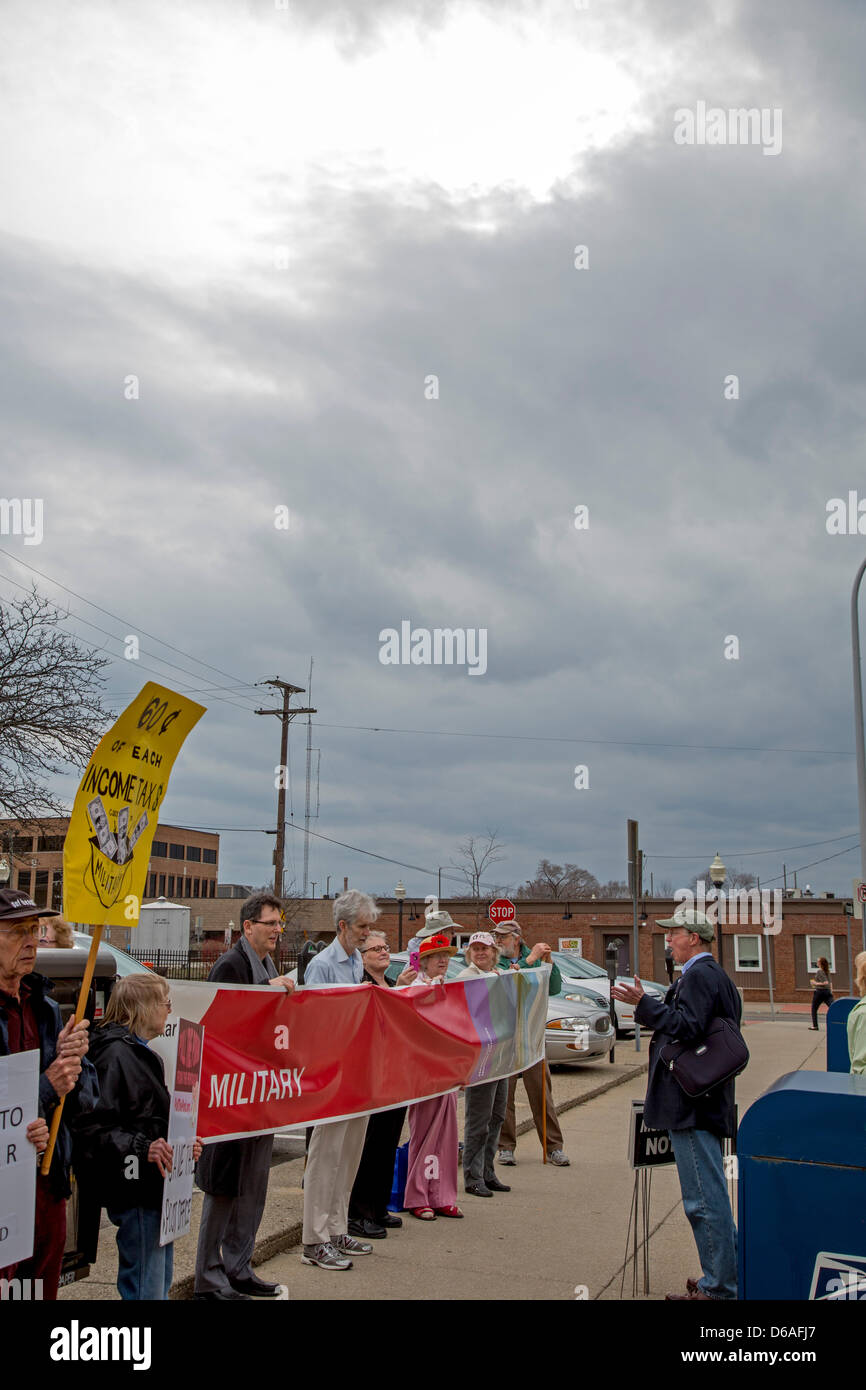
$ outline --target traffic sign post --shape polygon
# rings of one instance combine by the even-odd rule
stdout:
[[[497,926],[514,920],[516,916],[516,910],[513,902],[506,898],[498,898],[491,903],[488,913],[489,919]]]
[[[853,878],[853,897],[854,917],[858,920],[863,920],[863,906],[866,901],[866,882],[858,878]]]

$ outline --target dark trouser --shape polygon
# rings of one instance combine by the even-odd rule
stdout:
[[[546,1104],[547,1155],[562,1147],[562,1135],[553,1101],[551,1076],[546,1061],[542,1060],[522,1073],[510,1078],[506,1116],[502,1125],[499,1142],[504,1149],[514,1150],[516,1143],[515,1094],[517,1082],[522,1077],[526,1090],[539,1139],[542,1140],[542,1118],[544,1108]]]
[[[54,1196],[49,1188],[47,1179],[37,1174],[33,1255],[28,1258],[0,1270],[0,1279],[41,1280],[42,1284],[38,1297],[46,1301],[56,1301],[67,1231],[66,1199]],[[31,1284],[31,1298],[38,1294]]]
[[[263,1214],[267,1192],[273,1136],[265,1135],[242,1141],[243,1151],[237,1185],[237,1195],[215,1196],[206,1192],[202,1209],[195,1268],[195,1293],[229,1289],[231,1279],[240,1280],[251,1277],[251,1262],[256,1234]]]
[[[817,1020],[818,1010],[821,1004],[826,1004],[828,1007],[833,1001],[833,995],[831,990],[827,989],[814,989],[811,1004],[812,1026],[817,1028]]]
[[[508,1077],[501,1080],[467,1087],[465,1094],[465,1113],[463,1163],[464,1183],[477,1183],[495,1177],[494,1159],[499,1139],[500,1129],[506,1113],[508,1100]]]
[[[380,1223],[386,1214],[392,1190],[395,1158],[406,1113],[406,1106],[372,1114],[369,1118],[363,1151],[349,1201],[348,1220],[355,1222],[367,1220]]]

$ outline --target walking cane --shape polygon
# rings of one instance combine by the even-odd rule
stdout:
[[[82,1021],[84,1015],[95,968],[97,956],[104,925],[97,925],[94,930],[74,1018],[76,1024]],[[66,1095],[59,1097],[59,1102],[53,1114],[50,1128],[48,1145],[45,1151],[40,1170],[43,1177],[48,1175],[59,1129]]]

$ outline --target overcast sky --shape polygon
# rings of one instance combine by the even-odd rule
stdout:
[[[273,827],[279,724],[251,712],[271,698],[254,683],[276,675],[305,688],[313,658],[314,747],[321,749],[318,833],[433,872],[433,877],[313,840],[310,876],[390,893],[399,876],[412,896],[433,892],[461,837],[495,828],[506,849],[487,882],[519,885],[542,857],[579,862],[602,879],[625,876],[625,819],[636,817],[653,878],[681,887],[715,855],[776,885],[783,865],[800,869],[799,884],[848,894],[858,863],[848,598],[864,540],[827,532],[827,501],[866,487],[863,469],[864,361],[863,0],[762,0],[760,5],[721,0],[458,0],[311,0],[129,5],[85,0],[64,9],[6,0],[0,61],[8,117],[1,148],[4,496],[44,499],[44,540],[0,536],[0,599],[30,582],[71,609],[70,627],[112,657],[107,694],[118,711],[153,674],[209,706],[177,762],[163,818],[200,827]],[[415,628],[486,629],[487,668],[381,664],[379,633],[406,620]],[[677,144],[677,111],[762,109],[777,143]],[[259,884],[271,873],[272,836],[222,833],[221,878]],[[303,825],[305,728],[299,718],[291,737],[293,820]],[[289,831],[287,878],[302,882],[302,833]],[[124,660],[124,636],[148,632],[183,655],[142,634],[140,661]],[[576,506],[588,507],[589,527],[574,529]]]

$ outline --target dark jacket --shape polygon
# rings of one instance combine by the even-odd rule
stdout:
[[[45,1073],[56,1058],[57,1038],[63,1026],[59,1005],[48,995],[53,988],[52,982],[37,972],[32,972],[21,979],[30,987],[30,1001],[37,1020],[40,1043],[39,1114],[49,1124],[60,1099]],[[72,1152],[72,1139],[69,1125],[79,1115],[92,1110],[98,1095],[96,1073],[88,1057],[83,1057],[81,1072],[73,1090],[66,1095],[60,1127],[48,1177],[49,1188],[56,1197],[67,1197],[70,1193],[69,1175]],[[8,1014],[0,1003],[0,1056],[9,1055],[8,1032]]]
[[[160,1057],[118,1022],[95,1028],[90,1052],[99,1080],[99,1101],[92,1113],[77,1120],[74,1126],[75,1164],[81,1185],[97,1196],[100,1204],[108,1210],[125,1210],[138,1207],[159,1210],[162,1204],[163,1178],[156,1163],[148,1162],[148,1148],[155,1139],[167,1138],[170,1102]]]
[[[735,1131],[734,1104],[734,1079],[713,1089],[708,1096],[692,1099],[686,1095],[659,1056],[660,1049],[668,1042],[697,1043],[704,1035],[710,1022],[719,1016],[739,1027],[741,1016],[741,998],[733,982],[712,956],[705,956],[695,961],[667,992],[663,1003],[655,996],[645,994],[635,1008],[635,1017],[641,1026],[654,1030],[649,1049],[648,1081],[643,1119],[649,1128],[676,1130],[694,1127],[722,1136],[732,1136]]]
[[[229,1140],[205,1145],[196,1168],[196,1185],[205,1192],[217,1196],[237,1196],[241,1163],[244,1147],[261,1142],[262,1135],[251,1139]],[[209,982],[237,984],[253,984],[252,966],[239,941],[216,961],[208,976]]]
[[[559,995],[562,991],[562,980],[561,973],[555,963],[551,962],[551,971],[548,989],[549,996]],[[527,959],[531,952],[530,948],[525,942],[521,941],[517,965],[519,969],[540,967],[544,962],[540,959],[535,961],[527,967]],[[498,962],[499,967],[510,970],[512,963],[508,957],[501,955]]]

